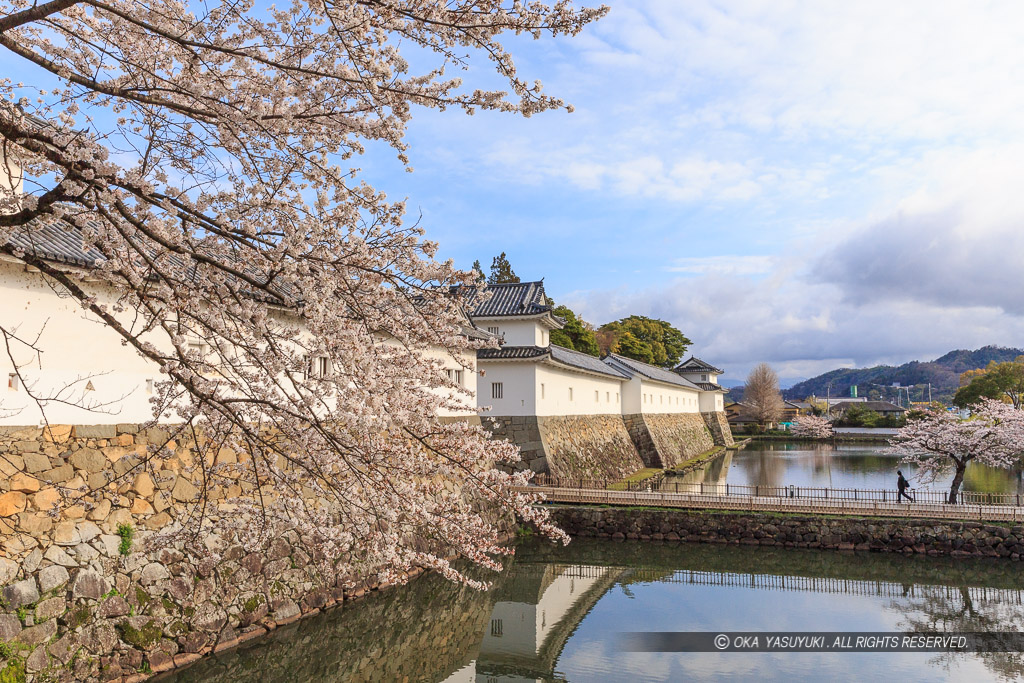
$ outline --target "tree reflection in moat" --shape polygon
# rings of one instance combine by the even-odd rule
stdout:
[[[478,593],[429,576],[282,629],[247,648],[208,659],[169,678],[178,681],[480,681],[621,680],[634,677],[665,680],[727,673],[744,660],[762,676],[809,680],[849,673],[849,655],[813,655],[814,667],[807,667],[810,655],[753,655],[725,659],[710,655],[663,654],[625,657],[615,651],[618,633],[625,630],[776,630],[1024,631],[1024,581],[1015,562],[963,560],[689,544],[617,543],[578,539],[565,549],[537,543],[526,543],[489,593]],[[1024,665],[1019,654],[912,655],[885,653],[856,659],[863,674],[899,668],[925,676],[954,670],[960,675],[1013,677],[1024,674]]]

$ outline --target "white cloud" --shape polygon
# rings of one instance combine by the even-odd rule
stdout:
[[[674,272],[698,274],[707,274],[711,273],[745,275],[766,274],[770,272],[774,261],[772,257],[759,255],[747,256],[722,255],[720,256],[679,258],[674,260],[674,265],[664,268],[670,272]]]

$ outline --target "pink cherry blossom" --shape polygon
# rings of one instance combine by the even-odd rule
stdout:
[[[490,440],[483,428],[437,416],[474,406],[474,396],[448,379],[436,350],[472,373],[476,343],[463,334],[464,313],[452,286],[474,286],[474,274],[434,260],[438,245],[424,240],[421,226],[404,222],[405,206],[363,180],[353,161],[369,143],[384,142],[408,165],[404,133],[415,108],[500,111],[527,116],[568,105],[523,78],[499,38],[507,34],[574,36],[607,9],[492,0],[329,0],[258,7],[253,1],[192,3],[179,0],[0,0],[0,46],[23,61],[16,78],[0,78],[0,126],[5,162],[13,158],[25,173],[22,193],[0,185],[0,254],[21,258],[122,337],[124,343],[160,367],[166,378],[153,397],[154,416],[178,423],[170,438],[191,437],[203,451],[191,470],[203,493],[190,518],[191,531],[217,527],[256,545],[291,526],[311,540],[326,567],[350,576],[382,568],[382,579],[393,580],[414,564],[434,569],[453,579],[470,581],[449,559],[462,558],[492,569],[503,552],[494,520],[513,514],[564,540],[532,496],[512,491],[529,477],[493,468],[519,458],[515,446]],[[87,275],[11,246],[12,235],[29,236],[46,224],[62,226],[102,258]],[[511,92],[464,88],[448,70],[465,71],[485,56]],[[222,448],[248,455],[235,466],[217,463]],[[113,306],[94,295],[100,286],[118,292]],[[215,501],[214,493],[237,484],[243,494]],[[309,372],[311,359],[324,359],[325,372]],[[205,341],[208,352],[189,350],[193,340]],[[414,73],[410,58],[431,64]],[[171,456],[155,447],[150,458]]]

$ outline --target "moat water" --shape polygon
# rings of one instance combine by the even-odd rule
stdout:
[[[666,478],[666,486],[679,482],[780,487],[787,486],[853,489],[896,489],[897,468],[903,471],[913,487],[947,491],[952,478],[952,472],[931,483],[923,481],[913,466],[901,464],[899,456],[888,454],[886,444],[790,442],[766,441],[753,443],[738,452],[729,452],[703,468],[683,476]],[[965,474],[963,490],[991,493],[1024,493],[1021,470],[1004,470],[971,463]]]
[[[624,631],[865,631],[926,632],[1024,631],[1024,575],[1020,563],[1003,560],[973,560],[691,544],[618,542],[578,539],[565,548],[532,539],[522,543],[489,592],[478,592],[427,576],[274,631],[267,637],[160,679],[179,682],[434,681],[501,683],[521,681],[844,680],[1009,680],[1024,676],[1024,656],[1018,653],[973,654],[897,653],[646,653],[622,651]]]

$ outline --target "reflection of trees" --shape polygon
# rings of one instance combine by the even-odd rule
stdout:
[[[994,651],[974,654],[985,666],[1002,679],[1017,679],[1024,675],[1024,653],[1010,651],[1019,644],[1013,634],[1024,631],[1024,609],[1019,600],[1008,600],[1006,592],[965,587],[926,586],[914,586],[915,596],[891,604],[889,608],[905,613],[899,627],[908,632],[963,633],[977,632],[991,634],[986,640],[986,648]],[[934,662],[948,666],[957,660],[973,656],[966,653],[949,652],[940,654],[934,658]]]

